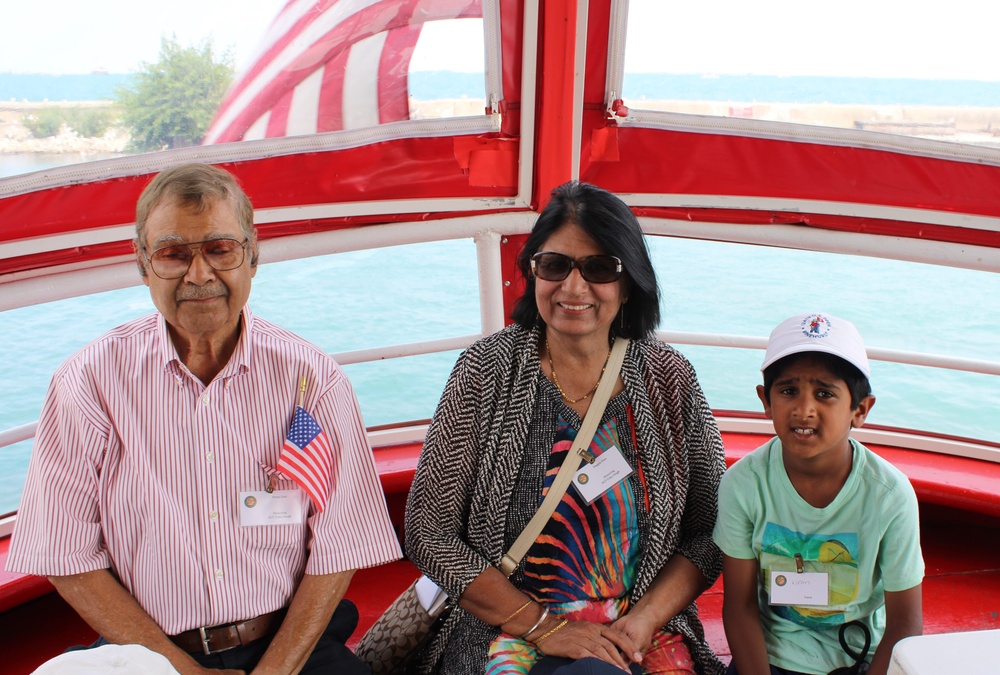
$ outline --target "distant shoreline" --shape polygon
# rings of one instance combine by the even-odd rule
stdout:
[[[74,131],[64,128],[55,136],[43,138],[34,138],[29,130],[22,122],[23,116],[37,110],[52,108],[110,108],[114,102],[101,100],[102,101],[40,102],[0,102],[0,153],[24,153],[55,154],[78,153],[123,153],[129,140],[129,133],[121,127],[110,127],[102,137],[94,138],[81,137]]]
[[[807,75],[784,76],[719,73],[663,73],[629,72],[624,75],[623,90],[626,98],[644,97],[653,100],[793,102],[808,104],[914,105],[1000,107],[1000,82],[979,80]],[[86,101],[116,99],[118,90],[129,85],[138,73],[45,74],[0,72],[0,100],[29,101]],[[408,74],[409,94],[417,99],[434,100],[483,97],[484,74],[439,70],[435,71],[413,71]]]
[[[662,111],[727,118],[740,118],[851,129],[881,131],[899,135],[951,141],[1000,148],[1000,107],[959,106],[768,103],[753,101],[625,100],[626,106],[639,110]],[[83,138],[71,130],[64,129],[56,136],[38,139],[22,123],[23,115],[45,108],[106,108],[115,105],[110,101],[98,101],[0,102],[0,153],[123,153],[130,137],[124,128],[112,127],[101,138]],[[481,114],[485,104],[482,99],[462,98],[427,101],[411,100],[412,119],[424,119]]]

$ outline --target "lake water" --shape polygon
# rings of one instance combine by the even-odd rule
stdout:
[[[122,156],[114,153],[38,153],[32,152],[10,153],[0,152],[0,178],[61,166],[68,164],[107,159]]]
[[[854,321],[870,346],[997,360],[996,320],[982,300],[1000,297],[1000,275],[865,258],[652,237],[650,244],[663,297],[663,329],[765,336],[776,323],[795,313],[819,309]],[[331,352],[474,333],[480,330],[474,247],[471,241],[454,241],[343,254],[267,265],[266,242],[250,301],[256,313],[293,330]],[[5,383],[0,410],[0,429],[35,421],[51,374],[69,354],[111,327],[153,310],[146,287],[139,287],[0,313],[0,382]],[[873,362],[872,384],[878,399],[868,423],[919,428],[1000,442],[1000,378],[879,362]],[[368,425],[430,417],[458,352],[347,366]],[[759,382],[760,350],[680,347],[694,364],[713,409],[760,410],[754,389]],[[6,478],[0,488],[0,513],[16,508],[30,452],[30,441],[0,450],[0,470]]]

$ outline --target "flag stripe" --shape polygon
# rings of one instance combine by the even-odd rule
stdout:
[[[324,69],[324,81],[320,93],[320,107],[317,132],[329,132],[344,129],[343,103],[341,94],[348,53],[343,53],[328,61]]]
[[[319,99],[324,69],[320,68],[315,71],[293,90],[286,128],[286,135],[304,135],[316,132],[319,109]]]
[[[379,122],[378,102],[378,66],[385,43],[386,33],[379,33],[357,43],[350,49],[342,92],[343,103],[352,102],[348,105],[344,105],[345,128],[351,129],[377,126]]]
[[[320,426],[302,407],[296,406],[288,434],[277,463],[277,469],[287,478],[295,482],[308,494],[314,505],[316,511],[320,512],[325,508],[329,498],[333,460],[332,448]]]
[[[382,124],[409,119],[408,64],[420,35],[420,25],[412,25],[393,30],[388,33],[385,44],[380,56],[377,82],[380,122]],[[401,64],[401,60],[406,62]]]
[[[299,472],[304,472],[308,478],[313,479],[320,485],[326,485],[330,479],[330,465],[329,458],[331,450],[328,444],[324,442],[326,435],[322,435],[305,448],[300,448],[290,443],[286,444],[279,462],[279,470],[283,462],[294,465]],[[320,492],[326,492],[326,488],[322,487]]]
[[[268,115],[266,137],[340,130],[349,126],[370,125],[409,118],[407,78],[410,58],[424,22],[437,20],[482,17],[481,0],[305,0],[290,0],[273,22],[253,63],[233,84],[206,135],[205,144],[237,141],[257,135],[250,132],[265,128],[260,119]],[[349,86],[360,84],[356,77],[343,73],[353,59],[372,67],[365,75],[370,86]]]

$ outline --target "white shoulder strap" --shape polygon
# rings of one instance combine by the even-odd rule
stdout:
[[[501,561],[500,570],[507,576],[511,575],[541,531],[569,486],[573,477],[586,455],[619,375],[629,342],[628,338],[618,337],[613,345],[606,369],[579,431],[571,448],[567,453],[558,473],[537,511]]]

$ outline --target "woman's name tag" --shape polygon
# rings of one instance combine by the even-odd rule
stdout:
[[[586,463],[576,473],[572,481],[578,492],[589,504],[633,473],[633,470],[616,446],[611,446],[599,455],[592,464]]]
[[[777,605],[827,606],[829,602],[828,589],[828,573],[821,573],[771,571],[770,596],[770,604]]]
[[[305,522],[305,493],[300,490],[275,490],[274,492],[260,491],[248,491],[239,493],[239,507],[240,523],[242,527],[294,524],[300,524]]]

